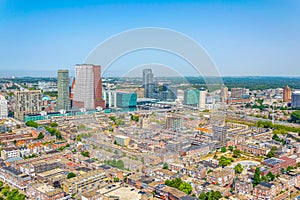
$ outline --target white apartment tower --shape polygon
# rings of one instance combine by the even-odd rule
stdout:
[[[3,95],[0,95],[0,119],[7,118],[8,116],[8,110],[7,101]]]

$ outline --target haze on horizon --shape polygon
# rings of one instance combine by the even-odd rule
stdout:
[[[44,1],[30,0],[26,1],[16,0],[1,0],[0,8],[0,77],[9,76],[15,72],[21,74],[30,74],[34,76],[49,76],[58,69],[63,68],[74,70],[75,64],[83,62],[88,54],[100,43],[111,36],[130,29],[145,27],[161,27],[175,30],[187,35],[204,47],[218,68],[222,76],[300,76],[300,59],[299,55],[300,49],[300,26],[299,22],[300,16],[300,2],[296,0],[263,0],[259,1],[245,0],[210,1],[206,0],[198,1],[161,1],[157,0],[136,2],[128,0],[124,1],[81,1],[77,0],[53,1]],[[107,76],[121,76],[131,71],[134,67],[149,63],[159,63],[172,67],[175,71],[184,76],[196,75],[194,69],[181,59],[171,54],[155,51],[139,51],[122,57],[113,64],[106,73]],[[156,76],[166,76],[170,73],[161,73]]]

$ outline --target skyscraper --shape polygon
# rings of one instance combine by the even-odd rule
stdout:
[[[197,106],[199,103],[199,90],[195,89],[188,89],[190,90],[185,90],[184,93],[184,105],[195,106]]]
[[[152,69],[144,69],[143,72],[143,79],[144,93],[144,97],[147,98],[151,98],[154,92],[154,78],[153,80],[154,74],[152,73]]]
[[[25,118],[25,115],[30,114],[39,114],[42,110],[42,94],[40,90],[34,90],[30,91],[19,91],[15,92],[15,97],[14,95],[15,101],[15,112],[14,114],[15,118],[22,120],[26,119]]]
[[[101,72],[101,68],[102,67],[89,64],[79,64],[81,65],[76,65],[75,70],[75,83],[73,101],[73,107],[76,108],[84,108],[89,110],[94,109],[98,107],[105,108],[105,102],[102,98],[102,87]]]
[[[205,88],[200,88],[199,93],[199,103],[198,108],[201,109],[205,109],[206,101],[207,92]]]
[[[58,85],[58,91],[57,106],[57,110],[62,110],[60,109],[69,110],[70,108],[70,102],[69,85],[69,71],[67,70],[58,70],[57,78],[58,80],[57,87]]]
[[[290,87],[288,86],[286,86],[283,91],[283,101],[286,102],[291,102],[291,92],[292,94]]]

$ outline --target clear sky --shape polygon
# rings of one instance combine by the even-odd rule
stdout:
[[[224,0],[215,1],[211,0],[185,1],[155,0],[149,1],[141,0],[137,1],[123,0],[118,1],[66,0],[0,0],[0,74],[5,75],[5,71],[20,70],[24,71],[37,70],[55,71],[59,68],[74,69],[74,65],[83,62],[91,50],[104,40],[113,35],[129,29],[145,27],[160,27],[172,29],[183,33],[194,39],[205,48],[216,64],[221,74],[225,76],[260,75],[300,76],[300,0]],[[123,73],[121,69],[124,65],[131,65],[136,56],[130,54],[128,58],[123,58],[123,62],[117,62],[112,67],[110,75],[119,75]],[[158,63],[163,56],[154,53],[147,57],[147,62]],[[167,56],[169,61],[168,66],[177,65],[180,61]],[[185,75],[193,74],[188,69]],[[141,59],[142,54],[135,55]],[[143,64],[139,62],[132,67]],[[144,52],[145,55],[150,52]]]

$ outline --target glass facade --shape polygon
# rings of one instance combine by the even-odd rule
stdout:
[[[137,94],[135,93],[129,93],[117,92],[116,97],[116,103],[118,108],[131,107],[136,107],[137,103]]]

